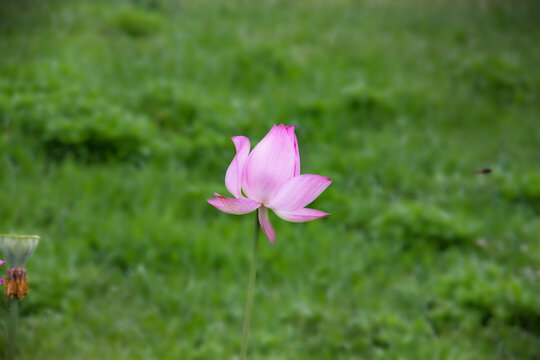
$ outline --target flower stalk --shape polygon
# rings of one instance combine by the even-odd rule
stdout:
[[[19,309],[19,297],[14,297],[9,302],[9,315],[8,322],[7,341],[6,356],[6,360],[14,360],[15,356],[16,332],[18,319]]]
[[[258,248],[259,230],[260,228],[258,216],[256,214],[255,218],[254,241],[253,246],[251,263],[250,274],[247,297],[245,311],[243,329],[242,337],[241,356],[241,360],[246,360],[247,352],[248,337],[252,311],[256,276],[257,263],[258,255]]]

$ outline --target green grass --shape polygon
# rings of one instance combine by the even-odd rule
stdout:
[[[40,233],[42,241],[27,265],[31,291],[20,307],[18,359],[238,359],[251,246],[253,215],[238,217],[219,212],[204,201],[215,192],[225,194],[224,174],[235,152],[230,136],[247,135],[256,144],[275,123],[295,124],[304,172],[331,176],[333,183],[312,206],[333,214],[330,218],[306,224],[290,224],[271,215],[278,236],[275,245],[262,241],[249,350],[250,359],[540,359],[540,58],[540,8],[535,2],[365,1],[134,1],[10,1],[0,6],[0,233]],[[492,167],[491,175],[475,175],[474,169]],[[5,331],[7,313],[5,301],[0,326]]]

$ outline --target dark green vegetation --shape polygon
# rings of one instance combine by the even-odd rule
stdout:
[[[231,135],[246,135],[255,143],[276,123],[296,124],[304,173],[326,174],[335,182],[312,206],[334,214],[328,219],[305,224],[290,224],[272,217],[278,235],[275,246],[263,240],[249,353],[252,359],[540,359],[540,8],[535,2],[479,1],[215,1],[43,1],[5,0],[0,5],[0,232],[38,233],[44,238],[28,264],[31,292],[22,304],[18,350],[21,359],[234,359],[239,353],[242,317],[248,275],[253,217],[222,214],[204,201],[216,191],[225,195],[224,174],[234,152]],[[474,169],[491,166],[493,174],[476,175]]]

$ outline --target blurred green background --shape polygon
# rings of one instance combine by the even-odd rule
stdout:
[[[0,233],[37,233],[44,238],[27,265],[31,290],[22,303],[18,347],[19,359],[232,359],[238,358],[254,217],[223,214],[205,202],[215,191],[225,195],[224,174],[235,152],[230,136],[246,135],[255,145],[275,123],[296,124],[303,172],[330,176],[334,182],[311,206],[333,214],[329,218],[305,224],[290,224],[271,215],[277,234],[276,245],[261,241],[259,271],[249,350],[250,359],[540,359],[540,5],[534,1],[321,0],[203,1],[58,1],[2,0],[0,6]],[[476,175],[475,169],[492,167],[492,175]],[[5,300],[0,325],[5,333]]]

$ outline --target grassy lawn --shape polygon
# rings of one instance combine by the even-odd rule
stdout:
[[[224,174],[235,153],[230,136],[247,135],[255,145],[276,122],[296,126],[303,173],[322,174],[334,181],[312,206],[333,216],[305,224],[290,224],[270,215],[278,236],[274,245],[262,240],[249,351],[250,359],[286,360],[295,359],[540,359],[540,6],[533,1],[427,1],[279,0],[243,1],[205,0],[59,1],[4,0],[0,6],[0,233],[37,233],[43,239],[27,266],[31,290],[21,305],[17,350],[19,359],[238,359],[249,266],[254,215],[235,216],[222,213],[205,202],[215,192],[225,195]],[[6,332],[7,303],[1,299],[0,332]],[[492,174],[475,174],[475,169],[492,168]]]

